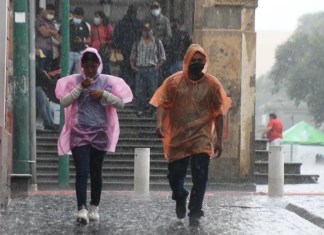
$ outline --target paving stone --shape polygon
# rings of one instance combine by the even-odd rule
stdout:
[[[0,209],[0,234],[77,234],[116,234],[143,235],[197,234],[272,234],[324,234],[324,230],[302,217],[286,208],[289,203],[299,203],[308,202],[310,207],[312,197],[303,195],[298,196],[271,197],[251,193],[229,192],[207,192],[204,207],[205,215],[200,221],[199,225],[191,226],[187,217],[181,220],[177,219],[175,213],[175,202],[171,200],[171,192],[151,192],[149,197],[136,196],[133,192],[103,192],[100,207],[100,223],[91,222],[87,225],[80,225],[75,221],[76,205],[76,199],[73,191],[66,192],[60,191],[51,191],[47,192],[40,192],[31,195],[26,199],[13,199],[8,207]],[[316,204],[324,206],[323,197],[314,197]]]

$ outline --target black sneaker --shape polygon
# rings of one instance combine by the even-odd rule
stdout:
[[[188,213],[189,221],[189,225],[193,227],[198,227],[200,224],[199,220],[203,215],[204,217],[204,213],[201,209],[200,211],[191,211]]]
[[[197,211],[190,211],[188,214],[189,218],[193,218],[200,219],[203,215],[204,217],[204,212],[201,210]]]
[[[189,226],[192,227],[199,227],[200,223],[199,219],[195,217],[189,217]]]
[[[59,130],[60,126],[58,125],[52,124],[54,125],[48,126],[44,126],[44,130],[57,131]]]
[[[177,218],[181,219],[185,217],[186,213],[186,198],[182,199],[176,200],[176,212]]]

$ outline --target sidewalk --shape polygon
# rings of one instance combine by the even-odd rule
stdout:
[[[263,188],[259,188],[256,193],[236,192],[207,192],[204,205],[205,216],[200,221],[200,226],[189,226],[188,217],[182,220],[177,219],[175,213],[175,202],[171,200],[171,192],[151,192],[149,197],[138,197],[133,192],[117,191],[103,193],[100,208],[100,222],[87,225],[78,225],[75,220],[76,205],[74,191],[42,191],[31,194],[26,200],[12,200],[10,206],[0,211],[0,234],[4,235],[11,234],[99,234],[131,234],[169,235],[178,234],[240,234],[244,235],[251,234],[299,234],[324,234],[323,226],[319,223],[324,220],[324,191],[315,193],[295,192],[286,193],[283,197],[268,197]],[[301,212],[295,208],[305,210]]]

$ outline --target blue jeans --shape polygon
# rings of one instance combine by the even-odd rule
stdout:
[[[104,157],[106,153],[105,151],[101,151],[94,148],[90,145],[85,145],[77,147],[72,149],[72,154],[74,161],[76,172],[76,178],[75,185],[77,201],[78,209],[82,209],[82,206],[86,207],[87,203],[87,183],[89,174],[90,172],[91,194],[91,198],[90,205],[98,206],[100,202],[102,187],[102,168]]]
[[[70,51],[69,54],[69,70],[70,74],[79,74],[81,71],[81,60],[80,62],[81,56],[81,52],[76,52]]]
[[[149,66],[151,67],[139,67],[135,77],[135,89],[136,101],[137,111],[139,111],[143,112],[146,108],[149,102],[146,100],[151,98],[158,87],[158,76],[159,72],[157,70],[156,71],[154,66]]]
[[[36,88],[36,105],[40,115],[41,115],[43,122],[44,127],[52,127],[54,124],[53,119],[53,115],[51,111],[49,100],[44,91],[42,87],[38,86]]]
[[[208,178],[208,169],[210,158],[208,154],[203,153],[199,154],[195,154],[176,161],[172,162],[168,164],[168,174],[169,184],[172,191],[172,200],[179,200],[184,199],[189,195],[188,191],[184,187],[184,182],[189,162],[190,161],[191,172],[192,176],[192,181],[193,185],[191,190],[188,208],[193,213],[198,213],[202,211],[202,206],[207,184]]]

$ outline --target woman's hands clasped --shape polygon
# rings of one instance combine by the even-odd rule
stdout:
[[[97,90],[91,89],[90,92],[90,96],[95,99],[101,99],[103,95],[104,90]],[[84,80],[83,80],[81,84],[83,88],[87,88],[90,87],[91,83],[93,82],[93,78],[88,77]]]

